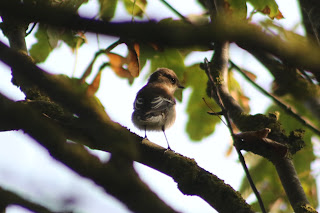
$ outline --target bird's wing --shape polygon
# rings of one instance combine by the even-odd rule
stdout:
[[[146,114],[163,111],[164,110],[175,105],[175,100],[171,100],[167,98],[161,96],[157,96],[150,100],[147,100],[143,98],[137,98],[134,103],[134,109],[137,110],[144,109]]]

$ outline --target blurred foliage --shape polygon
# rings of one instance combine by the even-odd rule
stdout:
[[[101,19],[105,21],[109,21],[114,17],[118,1],[119,0],[99,0],[100,9],[99,11],[99,15],[100,19]]]
[[[139,18],[143,17],[144,12],[147,5],[147,1],[145,0],[123,0],[125,7],[128,13],[134,16],[141,17]]]
[[[66,44],[72,49],[74,50],[78,48],[84,43],[86,42],[86,40],[84,36],[84,34],[80,33],[74,32],[68,29],[61,29],[48,26],[44,24],[39,24],[38,30],[35,34],[37,41],[35,44],[33,44],[29,52],[32,58],[34,59],[36,63],[40,63],[45,61],[51,52],[55,48],[59,45],[59,41],[63,41]]]
[[[282,186],[273,164],[267,160],[251,153],[246,155],[246,161],[250,167],[250,172],[264,202],[265,206],[269,209],[273,209],[278,210],[275,212],[293,212]],[[302,185],[312,206],[318,206],[318,202],[316,181],[311,170],[311,163],[315,160],[315,156],[313,152],[313,145],[311,141],[313,134],[311,131],[307,130],[305,133],[304,140],[306,144],[305,148],[298,152],[293,157],[293,161]],[[280,112],[279,120],[288,135],[289,132],[300,128],[305,129],[302,125],[277,106],[273,105],[267,109],[267,112]],[[251,188],[247,180],[244,177],[239,191],[247,198],[252,192]],[[257,212],[260,208],[257,202],[252,203]]]
[[[275,0],[250,0],[246,1],[249,2],[254,8],[256,10],[262,13],[267,15],[271,18],[273,19],[274,18],[280,19],[283,18],[282,13],[281,13]]]
[[[226,3],[226,8],[227,12],[236,18],[245,19],[247,15],[247,11],[246,0],[227,0]]]
[[[212,116],[207,113],[210,109],[206,104],[202,98],[207,98],[206,92],[207,82],[207,77],[204,71],[201,69],[199,64],[194,64],[194,65],[187,67],[185,73],[184,81],[186,86],[191,88],[192,90],[188,104],[187,109],[188,117],[188,121],[186,126],[186,130],[189,136],[193,140],[198,141],[210,135],[214,132],[216,124],[221,120],[216,116]],[[220,108],[216,103],[210,100],[210,106],[214,112],[219,112]]]

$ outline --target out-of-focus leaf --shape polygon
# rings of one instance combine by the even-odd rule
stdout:
[[[180,53],[177,49],[171,49],[165,48],[167,49],[157,51],[153,56],[151,59],[151,71],[154,72],[157,68],[164,67],[174,70],[180,80],[182,79],[184,71],[185,71],[184,59]]]
[[[109,58],[110,63],[111,67],[116,74],[121,77],[128,78],[131,84],[134,78],[135,77],[139,76],[140,70],[140,63],[139,58],[140,52],[140,48],[138,43],[129,42],[125,42],[128,48],[128,55],[125,57],[119,55],[114,53],[106,53]]]
[[[135,77],[139,76],[140,68],[139,56],[140,54],[140,48],[138,43],[126,43],[128,47],[128,54],[127,59],[128,69],[132,76]]]
[[[142,17],[146,7],[147,3],[147,1],[145,0],[123,0],[124,2],[125,7],[128,13],[129,14],[135,16]]]
[[[187,106],[188,120],[186,130],[190,138],[195,141],[198,141],[208,136],[214,132],[215,126],[221,120],[217,116],[213,116],[206,113],[210,110],[203,100],[202,98],[207,97],[206,93],[207,81],[207,77],[203,70],[199,69],[199,64],[195,64],[187,68],[186,69],[184,81],[186,86],[192,88],[192,92]],[[220,110],[216,103],[210,102],[211,107],[216,113]]]
[[[225,0],[225,10],[233,17],[242,19],[246,19],[247,13],[247,11],[246,0]]]
[[[106,21],[110,21],[114,16],[116,8],[118,1],[119,0],[99,0],[100,8],[99,12],[99,16],[102,20]]]
[[[262,13],[267,15],[272,19],[276,18],[277,19],[282,19],[283,17],[282,13],[281,13],[275,0],[249,0],[247,1],[251,3],[250,4],[254,7],[254,9]]]
[[[253,81],[255,81],[257,78],[257,76],[253,73],[244,69],[242,69],[242,73],[243,71],[246,75],[247,76]]]
[[[47,29],[47,33],[48,39],[50,46],[54,49],[58,44],[58,42],[60,38],[63,33],[63,30],[48,26]]]
[[[109,59],[111,66],[112,70],[120,77],[127,78],[129,79],[133,77],[132,76],[129,71],[123,68],[123,65],[126,63],[127,59],[117,54],[113,53],[109,53],[106,55],[110,58]]]
[[[94,94],[98,91],[100,84],[101,77],[101,73],[100,70],[90,85],[88,86],[87,93],[88,96],[94,96]]]
[[[92,69],[95,61],[97,59],[95,58],[94,58],[85,71],[82,75],[80,79],[80,82],[83,83],[84,83],[87,77],[92,73]]]
[[[47,32],[47,28],[45,25],[39,24],[39,27],[36,33],[35,34],[36,40],[37,38],[37,43],[33,44],[29,52],[31,56],[35,61],[37,63],[44,62],[52,50],[53,49],[51,45],[50,46],[49,38]]]
[[[60,40],[63,40],[67,45],[73,49],[80,47],[86,41],[84,35],[80,34],[76,34],[76,33],[68,29],[57,28],[49,26],[43,24],[39,24],[39,28],[35,34],[36,39],[37,37],[37,43],[33,44],[30,50],[30,54],[34,59],[36,63],[40,63],[45,61],[53,49],[57,47]]]
[[[165,67],[171,69],[176,73],[179,80],[181,81],[184,73],[185,71],[184,58],[177,49],[163,49],[165,50],[154,51],[154,55],[151,59],[151,72],[153,72],[157,69],[163,67]],[[182,91],[178,90],[175,94],[175,96],[180,102],[182,99]]]
[[[86,38],[84,34],[82,33],[77,33],[77,34],[71,31],[72,30],[66,30],[61,36],[61,40],[63,40],[74,52],[74,50],[79,48],[82,44],[86,43]]]
[[[230,72],[228,74],[228,85],[229,91],[232,96],[242,107],[245,111],[245,112],[249,112],[250,110],[249,102],[249,98],[245,96],[239,84],[235,78],[234,79],[233,74],[234,73]]]

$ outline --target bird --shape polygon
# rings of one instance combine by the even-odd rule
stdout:
[[[167,149],[171,150],[165,131],[168,128],[172,126],[175,121],[176,117],[176,111],[175,109],[176,101],[174,97],[174,93],[178,88],[183,89],[184,87],[180,83],[178,78],[176,74],[173,70],[166,68],[158,68],[155,72],[151,74],[146,85],[138,91],[138,92],[133,105],[134,110],[132,114],[132,121],[135,126],[139,129],[145,131],[145,138],[147,138],[146,131],[163,131],[168,147]]]

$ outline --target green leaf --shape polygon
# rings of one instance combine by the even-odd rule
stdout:
[[[37,43],[33,44],[29,52],[30,52],[31,57],[32,56],[36,63],[40,63],[45,61],[53,49],[57,47],[60,40],[63,40],[67,45],[73,49],[80,47],[84,42],[85,44],[85,38],[78,35],[74,32],[68,29],[57,28],[48,26],[46,25],[40,24],[38,30],[35,34],[35,36],[37,39]]]
[[[35,34],[36,40],[37,38],[37,43],[33,44],[29,52],[32,58],[34,59],[36,63],[44,62],[52,50],[54,48],[50,45],[49,38],[49,37],[47,33],[47,27],[41,24],[40,24],[38,29],[36,33]]]
[[[187,68],[185,74],[185,86],[192,88],[192,92],[189,100],[187,108],[188,120],[186,130],[190,138],[195,141],[198,141],[208,136],[214,132],[215,126],[221,120],[217,116],[213,116],[206,113],[210,110],[203,100],[202,98],[207,97],[206,93],[207,81],[207,77],[204,72],[204,71],[200,69],[199,64],[195,64]],[[210,103],[211,107],[215,112],[219,112],[219,107],[214,103]]]
[[[174,70],[180,80],[182,79],[184,71],[185,71],[184,59],[180,53],[177,49],[169,49],[167,48],[163,50],[156,51],[151,59],[151,71],[154,72],[157,68],[164,67]]]
[[[123,0],[124,2],[125,7],[128,13],[129,14],[135,16],[142,17],[146,7],[147,3],[147,1],[145,0]]]
[[[238,18],[242,19],[246,19],[247,15],[247,11],[246,0],[225,0],[226,8],[228,13],[231,13],[232,16]]]
[[[114,16],[116,8],[118,1],[119,0],[99,0],[100,7],[99,14],[100,18],[105,21],[110,21]]]
[[[282,15],[275,0],[249,0],[247,1],[251,3],[250,4],[254,7],[254,9],[262,13],[267,15],[271,18],[273,19],[274,18],[280,19],[284,17]]]
[[[86,40],[84,36],[81,36],[76,34],[70,30],[67,30],[66,32],[61,35],[61,40],[63,40],[70,48],[74,49],[78,48],[83,44],[87,41]]]

